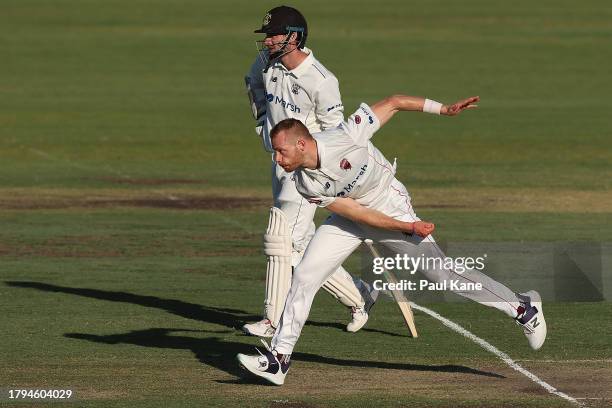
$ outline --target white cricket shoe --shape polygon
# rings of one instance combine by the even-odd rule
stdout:
[[[265,318],[260,321],[253,323],[243,325],[242,330],[248,335],[256,336],[261,337],[273,337],[276,329],[271,325],[271,320]]]
[[[351,309],[352,321],[347,326],[346,330],[349,332],[357,332],[366,324],[369,318],[369,313],[376,301],[380,291],[373,289],[364,281],[360,279],[355,279],[355,283],[361,294],[365,302],[363,307],[352,307]]]
[[[360,330],[367,322],[369,317],[368,313],[364,307],[351,307],[351,311],[352,319],[348,324],[346,328],[347,332],[356,332]]]
[[[278,385],[283,385],[290,365],[290,355],[282,355],[279,359],[279,355],[275,350],[271,350],[263,339],[262,341],[266,347],[266,352],[262,353],[259,349],[256,349],[259,355],[252,355],[238,354],[237,359],[240,365],[251,373],[257,376],[265,379],[273,384]]]
[[[547,332],[547,326],[544,317],[541,298],[538,292],[534,291],[530,291],[523,294],[518,294],[519,299],[521,300],[521,307],[519,310],[519,314],[515,319],[518,325],[522,327],[525,335],[532,349],[537,350],[541,348],[546,338]]]

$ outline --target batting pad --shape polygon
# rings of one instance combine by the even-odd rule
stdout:
[[[264,239],[264,252],[268,259],[266,275],[265,317],[270,320],[273,327],[278,327],[279,322],[283,311],[286,298],[290,287],[292,270],[291,260],[292,250],[292,241],[286,217],[284,213],[276,207],[272,207],[270,211],[268,227]]]
[[[341,266],[335,272],[323,285],[324,289],[343,304],[348,307],[364,307],[365,302],[360,292],[349,273]]]

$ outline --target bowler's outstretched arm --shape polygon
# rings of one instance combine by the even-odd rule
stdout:
[[[466,109],[470,109],[478,107],[475,103],[479,101],[479,96],[470,97],[459,101],[449,106],[440,104],[436,102],[420,97],[401,95],[392,95],[370,106],[372,111],[378,117],[381,126],[388,122],[394,114],[400,111],[422,111],[431,109],[426,104],[428,100],[433,109],[439,108],[439,115],[454,116]]]

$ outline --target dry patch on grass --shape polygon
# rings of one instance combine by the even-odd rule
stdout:
[[[502,378],[459,372],[438,372],[432,365],[432,371],[422,370],[401,370],[369,368],[348,368],[332,366],[323,367],[297,361],[294,365],[283,387],[273,387],[274,399],[286,403],[299,403],[304,400],[313,399],[363,399],[365,406],[372,406],[379,400],[391,399],[396,402],[393,406],[424,406],[417,401],[430,400],[437,400],[436,407],[476,406],[515,407],[517,400],[537,401],[538,405],[567,406],[563,401],[541,389],[525,390],[534,383],[506,367],[471,367],[506,377]],[[270,391],[270,387],[254,381],[245,383],[220,385],[215,392],[230,394],[247,398],[266,398]],[[474,405],[465,405],[470,401],[480,401]],[[519,406],[530,406],[526,403]]]
[[[176,179],[148,178],[140,178],[140,179],[129,177],[100,177],[95,179],[106,182],[116,184],[123,184],[141,186],[158,186],[171,185],[194,184],[205,184],[206,180],[174,178]]]
[[[124,237],[110,236],[103,237],[67,236],[46,240],[36,244],[12,243],[0,243],[0,257],[20,257],[75,258],[102,258],[125,257],[148,257],[156,255],[180,256],[186,258],[196,258],[220,256],[252,256],[261,254],[260,246],[229,246],[225,248],[212,248],[192,247],[184,245],[176,247],[153,243],[149,245],[136,246],[131,245],[132,237],[128,236]]]
[[[296,402],[301,398],[316,397],[324,398],[329,397],[339,398],[360,395],[366,400],[371,401],[378,396],[395,398],[408,404],[411,400],[428,399],[442,400],[439,406],[465,406],[462,401],[482,401],[482,406],[510,407],[515,406],[517,401],[522,401],[521,406],[531,406],[530,401],[538,406],[573,406],[559,397],[551,394],[524,376],[504,365],[480,365],[470,362],[472,369],[499,375],[506,378],[462,372],[436,371],[434,365],[432,371],[422,370],[396,370],[369,368],[360,369],[331,366],[324,367],[296,361],[283,387],[274,389],[275,399]],[[608,364],[595,367],[573,363],[541,364],[533,362],[527,368],[542,379],[563,392],[584,401],[590,401],[587,406],[612,406],[612,366]],[[247,384],[241,384],[225,391],[237,394],[266,396],[266,386]]]
[[[231,189],[209,188],[202,190],[191,187],[181,188],[129,189],[122,188],[112,189],[43,189],[29,188],[0,190],[0,209],[23,210],[46,209],[135,207],[140,208],[159,208],[193,210],[213,210],[258,208],[262,209],[270,206],[272,202],[270,193],[263,189]],[[419,189],[412,191],[413,206],[418,210],[427,209],[442,209],[476,211],[521,212],[535,212],[558,213],[568,212],[591,213],[612,213],[612,191],[594,191],[538,189],[450,189]],[[163,186],[175,181],[183,185],[186,180],[138,180],[139,185]],[[126,181],[122,184],[134,184],[134,181]]]
[[[59,209],[82,208],[86,209],[135,207],[140,208],[162,208],[182,210],[211,210],[265,208],[271,205],[271,197],[269,193],[263,194],[254,190],[244,189],[237,193],[232,194],[229,190],[208,189],[203,191],[196,189],[127,189],[123,188],[111,189],[49,189],[21,188],[19,189],[0,189],[0,209],[13,210]]]
[[[612,360],[574,360],[552,361],[548,360],[544,362],[533,361],[522,363],[522,365],[562,391],[582,401],[589,401],[588,406],[599,406],[612,407]],[[607,405],[597,405],[603,403]]]
[[[44,387],[60,384],[71,384],[81,400],[109,400],[142,399],[156,395],[171,399],[175,396],[183,396],[248,401],[269,401],[269,407],[310,407],[329,406],[312,401],[362,400],[365,406],[373,406],[379,402],[393,400],[393,406],[480,407],[512,407],[519,406],[569,407],[573,406],[557,396],[550,394],[527,378],[502,364],[467,361],[463,370],[455,371],[439,365],[418,365],[418,370],[348,367],[299,361],[295,361],[284,387],[273,387],[251,377],[238,378],[230,372],[188,359],[181,362],[107,362],[95,360],[77,363],[67,361],[63,366],[53,365],[42,367],[11,367],[1,375],[9,386],[17,382],[23,387]],[[612,366],[608,363],[578,363],[572,362],[542,363],[534,361],[522,365],[559,390],[581,400],[588,407],[609,407],[612,400]],[[423,401],[437,401],[432,405]]]

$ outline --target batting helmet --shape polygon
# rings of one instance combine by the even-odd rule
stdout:
[[[303,48],[305,45],[308,33],[306,20],[302,14],[297,9],[287,6],[279,6],[268,11],[264,17],[261,28],[254,31],[256,33],[264,33],[268,35],[272,35],[297,33],[299,39],[298,48]]]

